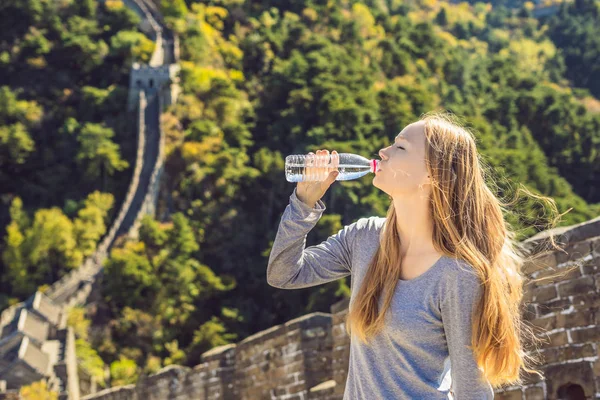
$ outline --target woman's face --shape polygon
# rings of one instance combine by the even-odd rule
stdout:
[[[373,185],[379,188],[390,196],[407,195],[413,194],[418,190],[420,185],[425,185],[429,183],[428,173],[425,163],[425,144],[424,121],[420,121],[407,125],[396,137],[394,143],[387,147],[380,150],[379,154],[381,158],[380,164],[380,170],[376,174],[373,180]],[[429,186],[422,186],[423,191],[429,190]]]

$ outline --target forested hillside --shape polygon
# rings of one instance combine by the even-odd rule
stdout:
[[[79,266],[84,257],[92,253],[114,215],[115,205],[121,201],[131,176],[130,164],[136,148],[134,125],[124,111],[128,84],[128,70],[133,59],[148,60],[155,44],[138,31],[139,18],[119,2],[108,2],[102,7],[92,0],[80,1],[10,0],[0,3],[0,95],[0,186],[3,192],[0,219],[3,228],[2,259],[0,266],[0,308],[30,295],[38,286],[52,283],[71,269]]]
[[[138,375],[174,363],[194,366],[203,352],[312,311],[329,311],[330,304],[349,294],[349,278],[314,288],[286,291],[268,286],[265,275],[268,256],[278,223],[295,185],[284,180],[284,157],[323,148],[373,157],[407,125],[429,110],[445,109],[461,116],[476,134],[478,147],[489,170],[489,184],[505,202],[513,200],[521,185],[535,194],[552,197],[562,217],[561,226],[585,221],[600,214],[600,108],[599,98],[600,2],[589,0],[565,3],[557,15],[539,20],[532,17],[533,4],[451,3],[432,0],[410,1],[223,1],[164,0],[160,3],[167,24],[180,38],[182,94],[161,118],[167,141],[166,176],[162,189],[171,212],[168,222],[144,219],[138,240],[115,248],[106,264],[103,290],[104,306],[91,322],[81,310],[74,310],[71,321],[87,344],[86,367],[100,376],[103,363],[111,363],[111,385],[134,382]],[[0,31],[0,158],[3,193],[2,292],[5,305],[20,300],[38,287],[58,278],[97,242],[114,213],[114,203],[124,194],[135,145],[132,120],[125,114],[127,71],[132,60],[147,60],[154,46],[136,30],[136,18],[116,0],[97,7],[94,2],[29,0],[35,7],[13,0],[0,7],[0,18],[19,12],[22,18],[0,21],[10,28]],[[323,199],[328,210],[309,236],[307,246],[318,243],[360,217],[385,214],[390,199],[371,184],[372,176],[334,184]],[[549,227],[550,205],[522,195],[506,216],[521,240]]]

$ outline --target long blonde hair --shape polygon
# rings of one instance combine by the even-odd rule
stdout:
[[[515,238],[517,233],[511,230],[503,215],[509,203],[503,203],[488,187],[485,181],[486,171],[477,151],[474,135],[458,121],[457,117],[447,112],[431,112],[423,115],[426,143],[425,160],[432,184],[430,211],[433,218],[433,244],[438,251],[448,256],[465,261],[476,271],[483,284],[482,294],[473,317],[472,344],[475,358],[485,377],[495,387],[506,384],[522,384],[521,370],[543,376],[530,366],[538,360],[525,352],[524,339],[530,339],[533,345],[539,340],[522,318],[520,308],[525,277],[520,268],[527,261],[526,252]],[[401,270],[400,238],[396,223],[396,212],[391,201],[380,237],[380,242],[346,318],[346,329],[349,335],[353,330],[359,339],[365,343],[382,328],[385,314],[391,303]],[[529,195],[548,202],[556,212],[554,199],[536,195],[523,188]],[[382,311],[378,311],[378,297],[385,293]]]

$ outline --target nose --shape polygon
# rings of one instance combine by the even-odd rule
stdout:
[[[381,160],[385,160],[386,156],[384,154],[382,150],[379,150],[379,155],[381,159]]]

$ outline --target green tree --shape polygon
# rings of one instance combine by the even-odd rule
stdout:
[[[76,354],[79,366],[85,370],[89,374],[94,377],[100,386],[105,386],[105,380],[104,363],[96,351],[92,347],[88,339],[88,332],[92,322],[87,318],[85,308],[81,307],[75,307],[68,311],[67,325],[73,327],[76,338]]]
[[[121,356],[118,360],[111,363],[110,366],[111,386],[113,387],[136,383],[139,375],[138,367],[133,360],[126,358],[128,357]]]
[[[114,135],[113,130],[98,124],[92,123],[86,123],[82,128],[77,138],[80,145],[80,149],[77,155],[77,161],[86,166],[86,173],[90,178],[102,177],[103,187],[106,187],[106,179],[107,175],[112,175],[116,171],[120,171],[128,167],[129,163],[121,158],[118,145],[111,140]]]
[[[162,13],[166,17],[171,17],[180,18],[185,16],[188,12],[186,4],[184,0],[161,0],[160,4]]]
[[[74,226],[73,228],[78,248],[82,251],[84,258],[90,255],[96,250],[96,245],[107,231],[106,227],[110,222],[107,218],[108,212],[112,209],[114,201],[112,195],[107,193],[103,193],[96,191],[88,196],[84,201],[84,206],[78,211],[77,216],[73,222]]]
[[[600,51],[600,13],[598,5],[594,1],[586,0],[581,0],[569,4],[565,4],[562,12],[551,19],[548,24],[548,35],[556,45],[563,52],[566,68],[565,77],[572,81],[576,86],[588,88],[594,96],[600,97],[600,67],[597,62],[597,58]]]
[[[144,243],[128,243],[121,249],[112,249],[110,256],[104,266],[103,293],[107,301],[113,308],[115,312],[120,309],[127,307],[145,309],[149,309],[158,292],[161,283],[156,278],[155,270],[153,266],[146,256]]]
[[[127,31],[120,31],[111,38],[110,50],[113,55],[118,55],[124,58],[126,63],[130,64],[134,62],[147,63],[149,62],[155,47],[155,43],[146,37],[146,36],[139,32]]]
[[[24,164],[27,158],[35,149],[35,144],[34,142],[28,133],[24,125],[20,123],[17,123],[12,125],[0,127],[0,166],[7,167],[13,164]]]
[[[72,221],[57,207],[37,210],[31,220],[23,208],[23,201],[18,197],[14,198],[9,209],[11,220],[7,226],[2,247],[2,264],[4,269],[0,282],[2,291],[21,298],[31,295],[40,285],[50,284],[81,264],[85,256],[91,254],[102,234],[106,231],[105,218],[112,205],[112,195],[94,192],[84,202],[84,206],[78,213],[78,217]]]

